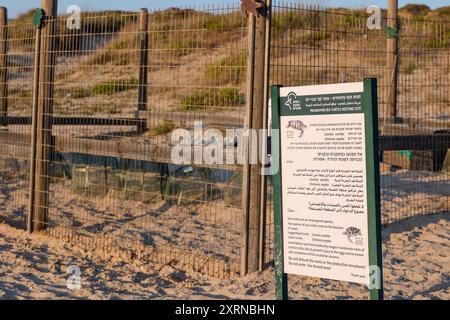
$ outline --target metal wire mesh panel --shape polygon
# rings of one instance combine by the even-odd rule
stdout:
[[[449,86],[450,82],[450,44],[449,39],[450,21],[406,18],[402,18],[400,22],[399,45],[399,66],[398,115],[401,121],[395,124],[388,124],[385,120],[381,121],[382,135],[400,137],[400,143],[407,143],[412,137],[416,137],[405,150],[385,151],[383,155],[383,162],[387,169],[382,176],[383,223],[388,223],[416,215],[443,212],[450,210],[450,179],[444,163],[449,147],[437,140],[432,145],[422,148],[421,139],[439,134],[445,136],[450,134]]]
[[[30,128],[30,122],[25,119],[31,116],[34,60],[34,51],[35,31],[28,16],[23,16],[9,22],[5,28],[5,36],[7,40],[1,40],[6,47],[6,55],[0,52],[0,59],[6,62],[1,73],[6,74],[6,81],[0,80],[0,86],[7,86],[6,97],[1,98],[0,127],[0,220],[15,227],[24,228],[28,209],[29,183]]]
[[[147,259],[160,263],[173,263],[217,276],[229,276],[239,272],[242,222],[242,176],[238,165],[174,165],[171,156],[171,131],[181,128],[193,133],[195,121],[201,121],[202,130],[214,129],[222,132],[243,126],[246,53],[246,21],[236,7],[222,6],[199,9],[172,9],[152,13],[106,12],[82,14],[81,30],[68,30],[66,26],[67,17],[61,16],[52,22],[57,24],[56,35],[44,36],[43,41],[54,41],[55,46],[49,53],[56,58],[52,115],[53,156],[50,168],[50,183],[49,192],[48,214],[44,232],[52,236],[73,242],[88,249],[99,249],[133,258]],[[207,146],[209,142],[204,139],[200,144]]]

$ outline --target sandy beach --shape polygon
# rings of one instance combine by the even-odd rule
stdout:
[[[96,252],[88,252],[76,247],[43,235],[30,236],[26,233],[2,224],[0,228],[0,299],[274,299],[273,271],[271,268],[261,273],[252,274],[242,278],[235,278],[223,280],[193,272],[184,272],[170,265],[154,265],[138,260],[127,260],[102,255]],[[386,299],[450,299],[450,248],[449,243],[450,213],[411,218],[391,225],[383,230],[383,248],[385,292]],[[367,299],[367,291],[362,286],[333,281],[294,276],[290,278],[290,299]],[[67,268],[73,264],[81,268],[81,290],[71,290],[67,288]]]

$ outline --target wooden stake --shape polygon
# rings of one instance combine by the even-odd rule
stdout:
[[[398,35],[393,36],[388,36],[387,41],[387,113],[386,118],[392,120],[392,122],[396,122],[398,117],[397,103],[398,85],[398,68],[399,64],[398,45]],[[388,0],[387,23],[387,27],[391,29],[395,28],[397,34],[398,32],[398,23],[397,19],[398,15],[398,0]]]
[[[266,130],[266,134],[264,137],[265,141],[261,142],[264,144],[264,151],[267,155],[268,149],[267,151],[268,117],[269,95],[270,69],[270,58],[271,32],[271,18],[272,12],[271,8],[272,4],[272,0],[267,0],[267,8],[266,23],[265,46],[264,69],[264,92],[263,121],[262,128]],[[261,201],[260,208],[260,228],[259,261],[259,271],[263,271],[265,260],[265,250],[266,228],[266,218],[267,212],[266,208],[267,204],[267,176],[262,176],[260,200]]]
[[[245,222],[247,237],[247,252],[243,258],[245,258],[247,267],[245,271],[241,270],[243,274],[254,272],[258,271],[259,267],[261,211],[261,163],[259,162],[250,164],[249,160],[256,157],[253,153],[259,151],[258,139],[253,139],[250,133],[246,147],[246,164],[244,169],[243,182],[244,187],[243,206],[245,213]],[[265,46],[266,18],[260,14],[257,18],[253,14],[249,14],[249,31],[253,30],[252,25],[254,25],[254,49],[253,58],[248,63],[249,70],[248,87],[254,89],[248,91],[247,99],[249,99],[247,105],[246,128],[255,130],[258,136],[260,131],[263,127],[263,111],[265,103],[264,100],[265,95],[264,91],[265,69]],[[252,38],[251,33],[248,37]],[[250,50],[252,46],[250,43]]]
[[[40,70],[39,66],[40,62],[41,38],[41,28],[39,25],[36,29],[34,65],[33,86],[33,101],[32,114],[31,137],[31,144],[30,167],[30,190],[29,209],[27,219],[27,229],[29,233],[32,233],[34,228],[33,220],[35,203],[36,169],[37,124],[38,111],[39,97],[39,74]]]
[[[244,159],[242,185],[242,198],[243,218],[242,223],[241,256],[241,264],[240,269],[241,276],[245,276],[247,273],[248,251],[248,241],[249,231],[248,227],[249,219],[249,208],[248,208],[250,193],[249,187],[250,183],[250,170],[248,148],[248,140],[244,135],[243,139],[244,151]],[[244,130],[249,129],[251,125],[253,100],[254,74],[255,50],[255,28],[256,20],[254,15],[250,14],[249,13],[248,22],[247,72],[246,83],[247,84],[246,93],[246,112],[244,126]]]
[[[39,231],[46,228],[48,221],[49,197],[50,173],[50,164],[52,157],[52,126],[54,95],[55,62],[56,58],[55,52],[56,46],[56,34],[57,0],[42,0],[41,4],[45,15],[44,21],[41,32],[41,48],[39,68],[39,98],[37,119],[36,142],[36,165],[35,174],[36,178],[35,191],[35,203],[33,213],[33,226],[32,231]]]

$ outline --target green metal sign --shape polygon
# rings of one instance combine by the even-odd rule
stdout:
[[[274,192],[275,256],[275,276],[277,299],[288,299],[287,273],[365,284],[369,287],[371,299],[383,299],[381,251],[381,225],[379,171],[377,99],[377,79],[367,79],[363,82],[342,84],[285,88],[276,86],[272,88],[272,129],[279,130],[279,138],[272,142],[272,158],[280,163],[280,169],[273,179]]]

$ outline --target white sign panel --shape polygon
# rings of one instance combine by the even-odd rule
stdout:
[[[287,88],[280,88],[280,135],[283,231],[284,269],[286,273],[325,278],[365,284],[369,284],[369,254],[367,180],[366,163],[365,116],[362,103],[363,90],[363,83],[357,83]]]

